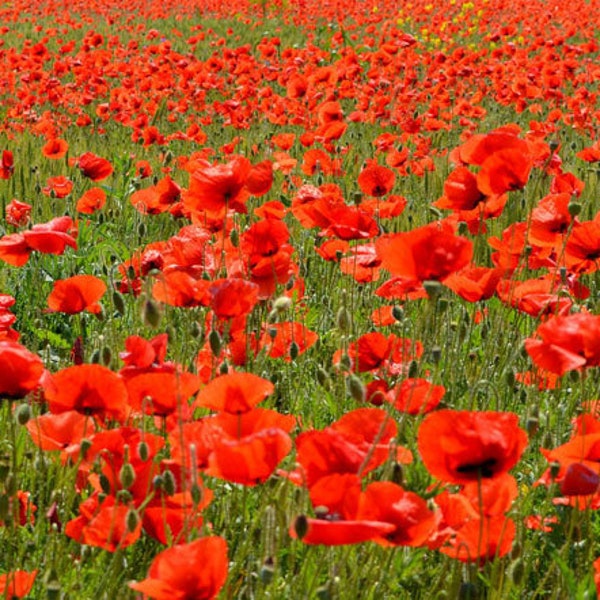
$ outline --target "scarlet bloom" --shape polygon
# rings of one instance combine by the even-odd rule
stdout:
[[[196,405],[206,407],[218,411],[224,411],[228,413],[239,414],[247,412],[274,392],[274,385],[269,381],[251,373],[236,372],[220,376],[213,380],[200,391],[196,399]]]
[[[95,314],[100,313],[102,309],[98,302],[105,292],[107,288],[105,283],[97,277],[89,275],[77,275],[66,279],[56,281],[52,291],[48,298],[48,305],[50,310],[70,314],[75,314],[85,310]]]
[[[21,227],[28,224],[32,208],[30,204],[14,199],[6,206],[6,223],[15,227]]]
[[[22,398],[38,387],[44,368],[41,358],[32,353],[19,343],[6,339],[0,341],[0,397],[12,399]]]
[[[434,477],[449,483],[467,483],[484,478],[492,478],[508,471],[515,466],[527,444],[527,433],[518,427],[518,417],[514,413],[457,411],[448,409],[435,412],[426,416],[419,429],[418,436],[418,448],[425,466]]]
[[[246,185],[252,166],[249,160],[243,157],[238,157],[224,164],[207,165],[196,170],[191,175],[189,188],[184,197],[184,204],[191,211],[205,211],[219,215],[223,215],[227,209],[243,213],[247,212],[245,204],[249,196]]]
[[[440,402],[445,393],[445,388],[441,385],[435,385],[424,379],[418,378],[408,378],[392,390],[388,396],[395,408],[403,412],[414,415],[427,413],[434,409]]]
[[[147,578],[143,581],[130,583],[131,588],[156,600],[210,600],[216,597],[226,580],[228,569],[227,544],[224,539],[216,536],[202,538],[186,544],[178,544],[156,555],[149,570]]]
[[[569,315],[552,317],[538,327],[533,338],[525,339],[525,349],[537,366],[542,369],[561,375],[568,371],[587,366],[600,366],[600,316],[584,313],[577,313]]]
[[[110,176],[113,171],[113,167],[109,161],[90,152],[86,152],[78,158],[77,165],[84,176],[94,181],[100,181]]]
[[[0,179],[10,179],[13,173],[14,169],[13,155],[11,151],[5,150],[2,153],[2,157],[0,161]]]
[[[452,273],[466,266],[471,261],[473,250],[472,242],[466,238],[454,234],[451,226],[447,223],[430,224],[405,233],[387,235],[378,239],[375,244],[378,253],[382,261],[382,266],[394,275],[420,281],[431,280],[443,280]]]
[[[127,413],[127,390],[121,378],[116,374],[106,367],[96,364],[83,364],[63,369],[52,375],[45,384],[44,388],[50,411],[54,413],[59,413],[69,410],[76,410],[84,414],[105,417],[111,417],[119,420],[124,418]]]
[[[42,153],[46,158],[53,159],[59,159],[63,158],[66,154],[69,148],[68,144],[65,140],[58,138],[52,138],[46,143],[42,149]]]
[[[41,190],[45,195],[57,198],[64,198],[70,194],[73,188],[73,182],[64,176],[49,177],[46,186]]]
[[[106,192],[100,188],[94,187],[85,192],[81,198],[77,201],[76,208],[77,212],[85,214],[93,214],[99,210],[102,209],[106,202]]]
[[[389,168],[374,164],[371,164],[361,171],[358,177],[358,183],[360,188],[363,193],[369,196],[378,197],[384,196],[392,190],[395,182],[395,173]]]
[[[5,574],[0,575],[0,595],[5,598],[23,598],[27,596],[32,588],[38,572],[38,569],[31,572],[16,570]]]

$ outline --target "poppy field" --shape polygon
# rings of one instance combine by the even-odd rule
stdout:
[[[598,0],[465,1],[293,0],[185,0],[86,1],[18,0],[0,6],[0,598],[201,600],[206,599],[595,598],[600,590],[600,203],[600,29]]]

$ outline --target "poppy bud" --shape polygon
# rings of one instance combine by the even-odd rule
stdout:
[[[316,374],[317,380],[319,384],[320,385],[326,389],[329,389],[330,385],[330,379],[329,375],[326,370],[321,367],[319,367]]]
[[[128,490],[122,489],[116,493],[115,497],[117,501],[122,503],[124,504],[128,504],[132,501],[133,497],[131,493]]]
[[[90,358],[90,362],[93,364],[99,364],[101,355],[100,356],[100,351],[99,349],[95,349]]]
[[[470,582],[462,582],[458,594],[458,600],[477,600],[480,596],[478,587],[474,584]]]
[[[15,412],[15,417],[18,424],[24,426],[30,420],[31,416],[31,410],[29,404],[22,404],[18,406]]]
[[[340,359],[339,365],[342,370],[346,371],[351,369],[352,365],[351,359],[350,358],[348,354],[343,354]]]
[[[58,600],[61,596],[61,587],[60,583],[57,579],[53,579],[46,582],[46,598],[49,600]]]
[[[145,441],[141,441],[138,445],[137,449],[138,455],[143,462],[147,461],[149,457],[149,447],[147,443]]]
[[[239,246],[239,234],[237,230],[238,229],[232,229],[232,230],[230,234],[230,240],[233,247],[236,248]]]
[[[154,301],[150,299],[146,299],[143,305],[142,310],[142,320],[145,325],[154,328],[158,327],[161,319],[161,314],[159,309],[157,305]]]
[[[138,234],[140,238],[143,238],[145,236],[146,232],[146,227],[144,223],[142,222],[140,222],[138,226]]]
[[[208,339],[210,348],[214,356],[216,357],[220,354],[221,350],[221,339],[219,333],[213,329],[209,334]]]
[[[418,361],[412,360],[409,365],[408,374],[408,378],[416,378],[418,375],[419,366],[417,362]]]
[[[280,313],[284,312],[290,308],[292,304],[292,300],[286,296],[279,296],[273,303],[273,308],[276,312]]]
[[[110,348],[111,347],[105,346],[102,348],[101,355],[101,360],[103,365],[108,366],[110,365],[112,358],[112,352]]]
[[[266,585],[270,584],[273,579],[275,571],[273,562],[273,558],[267,558],[264,563],[260,570],[259,576],[263,584]]]
[[[299,348],[298,344],[294,341],[292,341],[290,345],[289,352],[289,353],[291,360],[295,360],[297,357],[299,353]]]
[[[0,497],[0,521],[6,522],[9,517],[9,496],[6,494],[2,494]]]
[[[125,311],[125,305],[123,296],[119,292],[115,290],[113,293],[112,298],[115,309],[120,315],[124,315]]]
[[[431,357],[432,361],[434,364],[438,364],[441,360],[442,352],[441,348],[437,346],[435,346],[431,351]]]
[[[338,310],[336,317],[336,324],[338,329],[343,333],[348,333],[351,331],[352,323],[352,319],[349,311],[344,307],[343,307]]]
[[[164,478],[160,475],[158,475],[153,478],[152,483],[153,488],[157,490],[161,490],[164,486]]]
[[[300,540],[307,534],[308,530],[308,523],[306,515],[300,515],[295,519],[293,527],[298,539]]]
[[[558,475],[560,471],[560,463],[556,462],[552,462],[550,465],[550,475],[552,480],[554,480]]]
[[[174,495],[176,491],[176,483],[175,478],[173,474],[170,470],[165,470],[162,475],[163,483],[163,489],[167,495]]]
[[[132,486],[135,481],[136,477],[135,471],[131,463],[125,463],[121,468],[119,474],[119,481],[121,485],[124,489],[128,489]]]
[[[99,477],[99,481],[102,492],[103,492],[108,495],[112,492],[111,491],[110,483],[107,477],[104,473],[101,473]]]
[[[227,361],[225,360],[220,364],[219,369],[219,373],[220,375],[224,375],[228,373],[229,371],[229,366]]]
[[[134,532],[138,526],[140,521],[140,518],[137,511],[134,509],[130,509],[126,516],[126,520],[127,530],[130,532]]]
[[[194,338],[199,338],[202,332],[199,323],[195,321],[191,324],[190,335]]]
[[[398,485],[402,485],[403,483],[403,469],[401,464],[396,462],[395,464],[394,462],[393,469],[391,479],[392,482],[397,484]]]
[[[520,586],[523,581],[525,569],[524,566],[523,561],[520,557],[512,563],[509,568],[508,571],[509,576],[515,586]]]
[[[85,459],[85,455],[92,445],[92,441],[84,438],[81,442],[80,445],[80,454],[81,458]]]
[[[582,207],[580,203],[572,201],[568,204],[567,208],[570,216],[572,217],[576,217],[577,216],[581,213]]]
[[[395,320],[399,322],[404,318],[404,312],[401,306],[394,306],[392,309],[392,315]]]
[[[202,499],[203,495],[201,487],[199,486],[197,482],[193,482],[191,488],[190,492],[191,494],[192,500],[195,506],[199,505]]]
[[[530,438],[536,435],[537,432],[539,428],[539,423],[538,419],[533,417],[529,417],[526,422],[526,430]]]
[[[366,398],[366,391],[365,387],[362,382],[357,376],[353,374],[348,377],[347,381],[348,389],[352,398],[359,402],[364,402]]]

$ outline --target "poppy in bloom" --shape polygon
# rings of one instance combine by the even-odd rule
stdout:
[[[223,411],[234,414],[239,414],[247,412],[274,392],[274,385],[269,381],[251,373],[236,372],[219,376],[213,380],[199,392],[195,402],[196,406],[202,406],[217,411]]]
[[[157,554],[154,559],[148,573],[148,577],[142,581],[130,583],[131,588],[146,595],[155,600],[210,600],[216,597],[226,581],[228,570],[227,543],[223,538],[216,536],[208,536],[188,543],[175,545]]]
[[[210,306],[218,319],[229,319],[250,313],[258,301],[259,287],[258,285],[240,278],[230,278],[213,281],[208,290],[211,297]]]
[[[467,483],[482,479],[495,477],[508,471],[516,465],[528,442],[526,432],[518,427],[518,417],[514,413],[466,411],[448,410],[429,413],[425,418],[418,431],[418,446],[421,457],[427,469],[435,477],[447,483]]]
[[[40,379],[44,370],[44,365],[40,357],[34,354],[16,341],[5,339],[0,341],[0,398],[17,399],[22,398],[35,389],[40,385]]]
[[[189,188],[184,197],[184,204],[190,211],[204,211],[222,216],[227,209],[243,213],[247,212],[245,204],[249,196],[246,186],[246,182],[250,173],[252,166],[249,160],[243,157],[237,157],[224,164],[211,165],[207,163],[206,166],[200,167],[191,174]]]
[[[132,509],[126,505],[115,503],[115,499],[111,496],[107,496],[103,501],[99,501],[98,494],[93,494],[79,506],[80,516],[69,521],[65,527],[65,535],[81,543],[102,548],[110,552],[130,546],[138,540],[141,534],[142,523],[139,519],[134,528],[130,530],[130,523],[129,514]]]
[[[14,199],[6,206],[6,223],[15,227],[22,227],[28,224],[32,208],[30,204]]]
[[[90,152],[86,152],[77,159],[76,163],[83,176],[97,182],[105,179],[111,175],[113,171],[113,167],[109,161]]]
[[[260,346],[267,348],[268,354],[271,358],[282,358],[288,362],[295,358],[292,354],[298,355],[303,353],[315,344],[318,339],[318,334],[310,330],[299,322],[292,321],[290,322],[282,322],[269,325],[267,329],[260,339]]]
[[[69,148],[68,144],[65,140],[58,138],[52,138],[43,146],[42,150],[42,154],[47,158],[55,160],[63,158],[66,154]]]
[[[78,231],[71,217],[67,216],[61,216],[53,219],[45,223],[35,225],[30,229],[22,232],[23,239],[30,250],[35,250],[43,253],[59,255],[63,254],[67,246],[77,249],[77,243],[73,236]]]
[[[73,188],[73,182],[64,176],[49,177],[46,185],[41,191],[46,195],[55,198],[65,198],[70,194]]]
[[[542,369],[560,375],[572,370],[587,366],[600,366],[600,316],[584,313],[575,313],[569,315],[552,317],[538,327],[533,338],[525,339],[525,349],[536,365]]]
[[[358,177],[358,183],[361,190],[364,194],[378,198],[386,195],[392,190],[395,182],[395,173],[389,168],[374,164],[364,168],[360,173]]]
[[[3,150],[0,162],[0,179],[9,179],[12,175],[14,170],[13,153],[7,150]]]
[[[391,402],[397,410],[410,414],[415,415],[428,413],[437,407],[445,393],[445,388],[441,385],[435,385],[424,379],[418,378],[407,378],[397,386],[387,395]]]
[[[63,369],[52,375],[44,384],[45,396],[51,412],[58,413],[70,410],[76,410],[84,414],[112,418],[119,420],[124,419],[128,411],[128,395],[125,385],[119,376],[106,367],[96,364],[82,364]]]
[[[98,302],[107,290],[106,284],[97,277],[89,275],[77,275],[66,279],[56,281],[53,286],[53,289],[47,300],[50,310],[70,314],[75,314],[85,310],[94,314],[100,313],[102,309]]]
[[[76,208],[77,212],[84,214],[93,214],[104,207],[106,200],[106,193],[102,188],[94,187],[85,192],[81,198],[77,201]]]
[[[455,235],[451,226],[444,222],[430,224],[405,233],[389,234],[381,237],[376,241],[375,245],[382,262],[382,267],[394,275],[420,281],[431,280],[443,280],[451,274],[468,265],[472,258],[473,248],[472,242],[466,238]]]
[[[36,570],[29,572],[20,570],[16,570],[5,574],[0,574],[0,595],[5,598],[24,598],[28,595],[32,588],[39,570]]]

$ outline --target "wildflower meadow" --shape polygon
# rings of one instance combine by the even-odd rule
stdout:
[[[43,600],[383,599],[592,599],[600,592],[600,0],[402,0],[230,0],[13,0],[0,9],[0,597]]]

